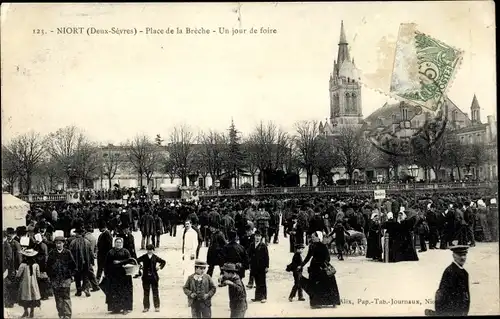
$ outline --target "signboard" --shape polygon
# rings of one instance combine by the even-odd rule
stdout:
[[[386,191],[384,190],[374,190],[374,199],[384,199],[386,196]]]
[[[159,201],[160,200],[160,196],[158,195],[153,195],[153,201]]]

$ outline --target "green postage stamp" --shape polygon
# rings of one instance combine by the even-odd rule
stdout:
[[[394,60],[390,89],[390,95],[403,99],[414,105],[419,105],[427,109],[436,112],[445,96],[448,87],[451,83],[462,58],[463,52],[429,36],[416,30],[416,25],[406,23],[400,25]]]

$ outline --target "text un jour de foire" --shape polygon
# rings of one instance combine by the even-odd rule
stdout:
[[[197,35],[228,35],[232,36],[245,35],[260,35],[258,34],[270,35],[278,33],[277,29],[268,26],[264,26],[245,28],[223,27],[221,26],[215,28],[199,27],[174,27],[160,28],[154,27],[134,28],[122,28],[116,27],[106,28],[90,27],[73,26],[69,27],[58,27],[54,29],[37,28],[32,30],[33,34],[41,36],[46,35],[67,35],[71,36],[78,35],[96,36],[107,35],[127,35],[131,36],[140,35]]]

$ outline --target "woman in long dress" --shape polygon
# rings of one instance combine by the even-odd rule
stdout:
[[[302,277],[303,288],[309,296],[311,309],[329,305],[335,307],[340,304],[340,297],[335,275],[328,276],[325,270],[326,265],[330,263],[330,256],[328,248],[322,241],[322,233],[317,231],[311,235],[311,243],[309,246],[308,253],[300,268],[304,267],[310,260],[310,265],[308,268],[309,278]]]
[[[115,247],[109,251],[107,255],[104,269],[104,273],[106,282],[106,302],[108,306],[108,310],[112,313],[120,313],[122,310],[124,314],[128,314],[133,308],[133,291],[132,276],[127,275],[123,266],[132,262],[130,253],[127,249],[123,248],[123,239],[119,237],[115,239]]]
[[[38,284],[38,280],[41,276],[40,268],[36,261],[35,256],[39,253],[32,249],[26,249],[21,252],[24,259],[16,273],[16,277],[20,278],[19,289],[19,305],[24,308],[24,312],[21,318],[27,317],[34,318],[34,307],[40,307],[41,303],[40,301],[41,297],[40,290]],[[29,314],[27,313],[29,308]]]
[[[374,213],[371,218],[369,225],[367,243],[367,247],[366,258],[372,259],[378,261],[382,261],[382,231],[380,221],[380,216],[378,213]]]

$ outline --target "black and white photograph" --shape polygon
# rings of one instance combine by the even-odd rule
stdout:
[[[495,9],[494,1],[419,1],[354,2],[1,3],[1,126],[3,266],[4,318],[176,318],[457,316],[500,315],[500,306]]]

